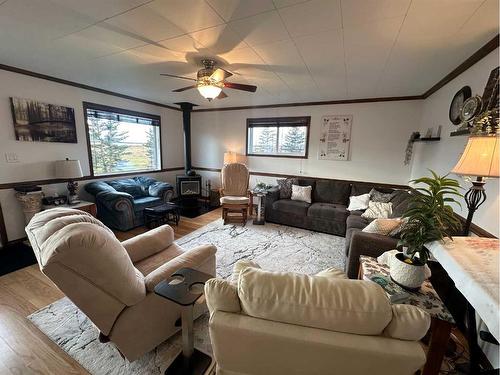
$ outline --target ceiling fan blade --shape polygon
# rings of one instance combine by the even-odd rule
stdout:
[[[243,84],[228,82],[224,82],[224,87],[230,88],[233,89],[247,91],[251,92],[255,92],[257,89],[257,87],[256,86]]]
[[[222,91],[221,92],[216,98],[217,99],[223,99],[229,96]]]
[[[197,80],[192,78],[180,76],[169,74],[164,73],[159,75],[170,77],[181,79],[189,80],[194,81],[196,82]]]
[[[197,88],[197,85],[191,85],[193,86],[189,86],[173,90],[171,91],[174,92],[180,92],[195,88]]]
[[[228,71],[221,68],[217,68],[211,75],[210,78],[218,82],[223,81],[227,78],[233,75],[232,73]]]

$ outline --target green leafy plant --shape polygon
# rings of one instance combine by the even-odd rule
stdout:
[[[434,171],[430,170],[432,177],[423,177],[409,181],[415,184],[422,184],[426,187],[416,187],[413,195],[410,201],[408,209],[403,216],[407,221],[401,232],[398,246],[405,246],[408,248],[407,253],[409,255],[408,262],[414,264],[424,264],[428,261],[430,254],[424,245],[429,242],[449,238],[461,229],[461,223],[454,213],[450,204],[454,203],[460,205],[460,203],[454,198],[463,196],[459,191],[461,188],[457,180],[448,178],[448,175],[442,176],[438,176]]]

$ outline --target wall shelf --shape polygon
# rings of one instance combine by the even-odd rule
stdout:
[[[463,130],[458,130],[450,133],[451,138],[452,137],[457,136],[467,135],[470,135],[470,129],[465,129]]]
[[[423,142],[438,141],[442,138],[440,137],[425,137],[416,139],[415,140],[414,142]]]

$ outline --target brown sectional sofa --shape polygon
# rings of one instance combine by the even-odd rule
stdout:
[[[384,251],[396,248],[398,239],[376,234],[361,232],[371,221],[361,217],[362,211],[348,211],[349,197],[368,193],[373,188],[384,193],[394,193],[391,199],[393,206],[393,217],[400,217],[407,208],[410,195],[408,186],[382,184],[363,182],[310,178],[297,178],[296,183],[302,186],[312,186],[311,204],[304,202],[287,199],[280,199],[280,193],[278,187],[270,189],[266,198],[265,216],[267,221],[346,237],[345,251],[346,261],[346,271],[349,278],[357,278],[359,263],[359,254],[377,256]]]

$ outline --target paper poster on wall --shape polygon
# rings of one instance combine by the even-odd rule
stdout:
[[[319,149],[318,154],[318,160],[339,160],[344,161],[349,160],[349,154],[351,135],[351,130],[353,115],[329,115],[322,118]]]

